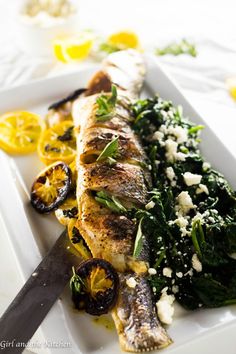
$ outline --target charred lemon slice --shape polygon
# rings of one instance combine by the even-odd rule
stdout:
[[[40,213],[47,213],[54,210],[61,204],[64,202],[67,196],[70,191],[71,183],[71,172],[68,166],[63,162],[58,162],[53,164],[41,172],[33,184],[31,191],[31,203],[34,208]]]
[[[25,154],[30,153],[36,150],[38,141],[41,133],[44,127],[44,123],[39,116],[33,113],[24,111],[17,112],[12,112],[4,114],[0,118],[0,147],[4,150],[9,153],[16,154]]]
[[[62,161],[69,164],[74,160],[76,151],[75,152],[76,147],[76,143],[73,128],[72,122],[68,121],[64,121],[44,131],[39,141],[38,148],[38,153],[40,158],[42,162],[48,165],[56,161]]]
[[[77,224],[77,218],[71,218],[68,223],[67,226],[67,230],[69,238],[71,242],[77,251],[84,259],[88,259],[91,258],[91,254],[85,242],[79,232]]]
[[[107,313],[115,304],[118,296],[119,279],[117,273],[110,263],[102,259],[93,258],[82,263],[81,264],[71,278],[70,285],[72,292],[72,299],[77,309],[85,309],[86,312],[92,315],[99,315]]]

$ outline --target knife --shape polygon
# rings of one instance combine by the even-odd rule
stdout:
[[[82,258],[74,252],[66,231],[64,231],[60,236],[52,248],[31,275],[25,284],[0,319],[0,344],[4,342],[4,347],[1,346],[1,352],[12,354],[22,353],[24,347],[21,343],[26,345],[33,335],[51,308],[62,292],[65,286],[69,280],[72,274],[72,266],[77,265],[82,262]]]

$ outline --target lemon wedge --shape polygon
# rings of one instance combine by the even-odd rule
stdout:
[[[129,49],[127,48],[139,49],[140,45],[139,39],[137,35],[137,34],[132,31],[120,31],[110,35],[107,40],[107,42],[111,45],[118,47],[120,49]]]
[[[226,85],[229,92],[231,96],[235,101],[236,99],[236,76],[232,77],[231,77],[227,79],[226,80]]]
[[[53,41],[53,48],[55,57],[60,61],[65,63],[82,60],[87,58],[89,54],[93,44],[93,36],[89,33],[82,33],[77,35],[57,38]]]

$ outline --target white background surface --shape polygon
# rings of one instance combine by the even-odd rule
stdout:
[[[199,54],[197,58],[193,58],[185,56],[177,57],[164,57],[159,59],[180,85],[194,106],[208,120],[210,125],[236,156],[236,141],[235,137],[236,119],[236,105],[227,94],[224,84],[225,77],[236,75],[236,37],[235,24],[236,2],[227,0],[222,1],[202,0],[195,1],[183,0],[125,0],[114,1],[102,0],[78,0],[80,7],[80,16],[81,26],[85,28],[95,28],[103,33],[109,33],[118,29],[127,28],[133,29],[138,32],[145,48],[149,50],[156,46],[166,44],[173,39],[190,38],[196,43]],[[53,58],[38,58],[33,53],[29,55],[24,54],[18,46],[14,24],[11,19],[11,15],[20,0],[0,0],[0,88],[19,84],[42,77],[57,75],[66,71],[76,70],[76,66],[67,66],[56,62]],[[0,313],[2,313],[21,286],[23,281],[20,274],[15,271],[17,262],[12,251],[6,232],[0,218],[0,238],[1,242],[0,253],[1,264],[0,271]],[[206,338],[207,346],[214,348],[214,354],[220,354],[224,352],[230,354],[236,354],[234,342],[234,330],[229,328],[226,342],[222,332],[217,342],[210,336]],[[189,347],[189,353],[195,353],[208,354],[206,346],[198,347],[197,342]],[[39,331],[36,338],[42,342]]]

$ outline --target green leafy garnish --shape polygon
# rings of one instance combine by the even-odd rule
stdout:
[[[113,45],[106,42],[104,42],[100,44],[99,49],[99,50],[108,53],[106,54],[110,54],[121,50],[118,46]]]
[[[171,44],[167,46],[162,48],[158,48],[155,50],[155,54],[161,56],[168,54],[170,54],[176,56],[182,54],[187,54],[193,57],[197,57],[197,53],[196,48],[194,44],[189,42],[185,39],[182,39],[181,42],[177,43],[171,43]]]
[[[116,162],[115,158],[117,157],[118,151],[118,137],[114,138],[112,141],[108,143],[100,154],[97,159],[97,161],[102,161],[106,160],[111,164],[115,163]]]
[[[111,210],[116,213],[123,213],[127,211],[127,210],[116,197],[108,195],[106,192],[102,191],[99,192],[98,191],[95,197],[95,200],[98,202]]]
[[[143,238],[142,227],[143,217],[142,217],[139,222],[138,228],[135,240],[133,255],[134,258],[137,258],[140,254],[142,250],[143,244]]]
[[[70,280],[70,286],[72,293],[77,294],[81,293],[82,289],[83,284],[84,286],[82,279],[76,274],[75,269],[73,266],[72,269],[73,274]]]
[[[189,128],[188,132],[190,133],[188,134],[194,134],[203,129],[204,129],[204,126],[202,125],[198,125],[194,126],[190,128]]]
[[[111,95],[109,96],[110,95],[101,94],[96,100],[97,106],[98,104],[98,108],[96,112],[96,117],[97,121],[106,121],[112,118],[114,115],[115,106],[117,101],[117,90],[115,85],[112,85],[111,90]]]

